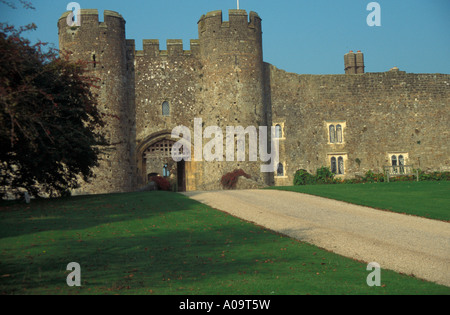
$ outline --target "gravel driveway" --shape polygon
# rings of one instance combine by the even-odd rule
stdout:
[[[366,262],[378,262],[382,268],[393,270],[445,285],[450,287],[450,223],[388,212],[314,196],[292,192],[269,190],[241,190],[239,191],[190,192],[184,194],[193,199],[235,216],[289,236],[318,246],[341,255]]]

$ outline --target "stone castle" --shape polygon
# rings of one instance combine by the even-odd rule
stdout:
[[[221,189],[220,180],[223,175],[236,169],[243,169],[256,185],[292,185],[295,170],[305,169],[313,173],[318,167],[327,166],[339,177],[350,178],[368,171],[383,172],[384,167],[410,165],[426,171],[450,169],[449,122],[450,74],[410,74],[395,68],[381,73],[365,73],[364,54],[349,52],[344,57],[344,70],[342,75],[301,75],[281,70],[263,60],[261,19],[257,13],[243,10],[229,10],[229,21],[224,21],[221,11],[210,12],[200,18],[198,25],[199,38],[190,41],[190,50],[183,50],[182,40],[167,40],[167,50],[160,50],[159,40],[143,40],[143,51],[136,51],[134,40],[125,39],[125,19],[114,11],[104,11],[104,22],[99,22],[98,10],[81,10],[81,26],[68,26],[67,21],[70,12],[64,13],[58,23],[60,49],[70,51],[73,58],[89,61],[90,70],[101,81],[98,96],[100,109],[109,114],[104,132],[113,146],[105,152],[92,183],[84,184],[77,193],[102,193],[136,191],[146,185],[150,176],[157,174],[170,177],[181,191]],[[272,173],[262,173],[260,169],[261,162],[252,162],[248,158],[241,162],[173,161],[170,152],[175,140],[171,136],[172,129],[180,125],[189,127],[193,131],[195,118],[201,118],[204,126],[218,126],[224,130],[228,126],[274,126],[280,149],[280,160]]]

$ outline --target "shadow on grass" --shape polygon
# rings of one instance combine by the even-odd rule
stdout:
[[[110,224],[138,218],[146,219],[156,215],[161,211],[167,212],[189,210],[196,202],[178,194],[163,192],[143,192],[139,193],[85,196],[47,200],[33,200],[31,204],[12,202],[0,202],[0,238],[11,237],[39,232],[61,230],[76,230],[109,223]]]
[[[131,219],[128,215],[120,216],[121,220],[112,221],[104,218],[98,222],[105,225],[105,229],[97,226],[90,230],[96,224],[90,221],[86,227],[83,222],[92,216],[81,217],[74,223],[66,225],[61,223],[65,218],[71,219],[80,212],[76,209],[70,216],[55,220],[55,225],[73,228],[77,226],[86,228],[85,232],[65,231],[55,243],[42,235],[35,245],[23,244],[14,250],[2,245],[4,259],[0,262],[1,273],[11,275],[3,279],[0,287],[3,292],[9,294],[39,291],[45,293],[64,294],[69,293],[98,294],[123,292],[127,293],[196,294],[219,294],[225,292],[235,292],[269,294],[275,287],[264,288],[265,282],[273,281],[279,274],[270,266],[277,261],[293,266],[308,259],[297,254],[281,256],[275,259],[272,251],[281,252],[280,242],[284,243],[287,239],[205,206],[182,196],[183,211],[171,211],[170,200],[163,211],[152,211],[145,216],[140,213],[142,219]],[[68,272],[64,270],[69,262],[78,262],[82,269],[82,288],[79,290],[67,287],[65,283]],[[257,286],[250,286],[257,276]],[[299,242],[291,241],[296,246],[300,246]]]
[[[250,294],[361,294],[450,293],[447,288],[399,275],[392,272],[383,272],[383,280],[386,286],[381,288],[369,288],[366,284],[367,271],[364,264],[320,250],[313,246],[292,240],[213,209],[179,194],[158,192],[119,195],[97,196],[34,203],[30,206],[12,206],[2,211],[2,225],[7,228],[0,239],[0,293],[5,294]],[[74,261],[81,265],[82,288],[71,288],[66,285],[66,265]]]

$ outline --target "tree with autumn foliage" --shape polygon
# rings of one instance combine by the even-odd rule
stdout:
[[[18,29],[0,23],[0,188],[0,198],[8,194],[21,195],[25,190],[34,196],[46,195],[59,196],[70,190],[78,187],[80,177],[87,182],[92,175],[92,168],[98,165],[100,146],[106,145],[104,138],[99,132],[104,123],[96,103],[96,97],[93,93],[96,79],[88,76],[84,70],[86,65],[81,62],[73,63],[53,49],[47,49],[45,44],[41,43],[33,45],[26,39],[22,37],[22,32],[36,26],[32,25]]]

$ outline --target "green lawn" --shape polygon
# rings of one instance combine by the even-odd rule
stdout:
[[[450,182],[446,181],[434,182],[430,181],[428,182],[404,182],[353,184],[319,185],[292,186],[286,187],[270,187],[269,189],[287,190],[330,198],[347,202],[396,212],[409,214],[434,219],[448,221],[450,220]]]
[[[0,293],[5,294],[211,294],[267,295],[308,294],[450,294],[450,288],[381,269],[381,287],[367,287],[366,279],[370,272],[366,270],[366,264],[348,259],[274,233],[216,210],[176,193],[151,192],[82,197],[55,200],[33,201],[31,205],[12,203],[0,203]],[[66,282],[66,265],[74,261],[81,265],[82,287],[67,287]]]

